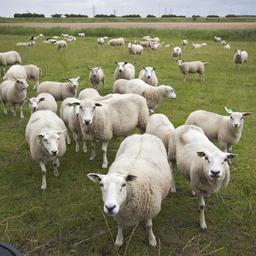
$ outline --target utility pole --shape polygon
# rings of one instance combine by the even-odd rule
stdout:
[[[96,13],[96,9],[94,4],[93,3],[92,10],[93,17],[95,17]]]

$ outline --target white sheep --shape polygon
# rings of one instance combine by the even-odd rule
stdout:
[[[57,101],[59,100],[63,100],[68,97],[76,97],[77,92],[77,88],[79,85],[78,80],[81,78],[79,77],[75,78],[68,79],[68,82],[64,83],[59,82],[47,81],[40,83],[37,88],[37,93],[44,93],[42,92],[50,93]]]
[[[229,116],[224,116],[214,113],[202,110],[198,110],[191,113],[186,120],[185,124],[195,125],[199,126],[210,140],[215,140],[217,139],[220,145],[222,150],[226,152],[232,152],[232,144],[237,144],[240,140],[242,134],[243,128],[243,117],[253,114],[250,112],[235,112],[225,107],[225,109]]]
[[[77,36],[81,37],[85,37],[85,33],[81,32],[77,34],[79,35]]]
[[[24,68],[27,75],[27,79],[31,79],[35,81],[35,85],[34,85],[33,89],[36,90],[38,85],[39,85],[39,79],[41,74],[42,77],[42,69],[36,66],[37,65],[30,64],[28,65],[23,65]]]
[[[143,65],[143,69],[140,71],[139,76],[138,78],[144,81],[144,82],[153,86],[157,86],[158,84],[158,79],[155,72],[155,68],[153,67],[144,67]]]
[[[146,41],[150,41],[152,38],[149,36],[145,36],[141,38],[143,39],[141,40]]]
[[[150,45],[151,41],[140,41],[139,44],[144,47],[150,47]]]
[[[193,193],[197,196],[200,215],[200,226],[202,230],[207,230],[204,213],[205,205],[204,197],[217,192],[223,187],[225,187],[229,184],[230,174],[228,160],[236,155],[220,151],[212,142],[211,143],[204,133],[199,127],[191,125],[184,125],[177,128],[175,133],[176,139],[176,160],[178,168],[186,179],[190,180]]]
[[[129,79],[127,80],[134,79],[135,77],[135,67],[131,63],[125,62],[114,62],[115,65],[116,63],[116,68],[114,72],[114,81],[118,80],[119,79]]]
[[[144,82],[143,80],[139,79],[126,80],[124,79],[120,79],[116,81],[115,81],[113,85],[113,93],[117,93],[124,94],[129,93],[138,94],[142,96],[146,99],[148,107],[151,113],[155,112],[154,111],[158,106],[163,98],[165,97],[173,99],[176,99],[176,95],[173,88],[170,86],[165,85],[161,85],[157,87],[152,86]]]
[[[112,39],[108,41],[108,43],[111,47],[120,46],[124,46],[125,42],[123,37],[119,37],[121,38]]]
[[[221,43],[222,39],[221,37],[214,36],[214,41],[218,43]]]
[[[52,161],[54,170],[54,175],[59,177],[59,173],[58,169],[60,165],[58,158],[65,154],[66,148],[66,137],[67,131],[64,122],[53,112],[49,110],[39,110],[32,114],[28,123],[27,124],[25,132],[25,137],[30,149],[32,159],[38,162],[40,166],[42,177],[41,190],[45,191],[47,187],[46,178],[46,164],[48,161]]]
[[[224,49],[229,49],[227,50],[231,49],[231,48],[230,44],[226,44],[224,47]]]
[[[166,44],[165,47],[166,48],[170,48],[172,46],[170,44]]]
[[[182,40],[182,46],[185,47],[188,43],[188,41],[186,40]]]
[[[227,44],[225,40],[222,40],[221,43],[221,45],[226,45]]]
[[[192,44],[192,48],[196,49],[197,48],[201,48],[202,46],[202,44],[196,43],[197,44],[193,43]]]
[[[97,38],[97,43],[99,46],[103,46],[105,42],[104,38],[100,37],[101,38]]]
[[[65,40],[58,40],[60,41],[56,41],[55,44],[56,45],[58,50],[59,50],[63,49],[67,47],[67,44]]]
[[[172,56],[173,58],[177,58],[181,56],[182,56],[182,51],[180,47],[174,47],[172,50]]]
[[[19,79],[15,80],[7,80],[3,81],[0,85],[0,98],[3,105],[4,113],[7,114],[6,104],[9,103],[11,104],[13,115],[16,116],[16,107],[17,103],[19,105],[20,113],[20,118],[24,118],[23,109],[23,105],[26,97],[28,85],[25,79]]]
[[[109,94],[104,96],[101,96],[98,92],[98,91],[92,88],[87,88],[82,90],[81,90],[79,94],[78,99],[81,100],[88,98],[90,98],[98,101],[99,100],[105,100],[110,98],[114,95],[113,94]]]
[[[89,75],[89,79],[91,83],[93,88],[98,90],[99,83],[102,82],[103,88],[104,88],[105,77],[103,69],[99,67],[95,67],[93,68],[89,68],[90,72]]]
[[[58,41],[57,40],[52,38],[48,38],[48,39],[42,42],[50,44],[54,44]]]
[[[5,70],[7,66],[8,65],[21,64],[21,58],[18,52],[14,51],[9,51],[7,52],[0,52],[0,66],[3,66],[4,74],[5,72]]]
[[[25,68],[21,65],[14,65],[12,66],[8,69],[6,73],[3,77],[3,80],[12,80],[14,81],[18,79],[22,79],[27,80],[27,76]]]
[[[107,153],[107,148],[110,141],[113,137],[127,136],[133,129],[137,127],[141,129],[141,131],[145,131],[149,115],[149,113],[145,99],[138,95],[130,94],[128,95],[121,95],[105,100],[97,102],[95,100],[88,98],[80,102],[79,117],[81,127],[83,133],[92,135],[93,141],[93,148],[91,158],[91,160],[94,160],[96,156],[95,151],[95,141],[98,140],[102,142],[103,159],[102,168],[107,168],[108,164]]]
[[[52,95],[48,93],[40,93],[37,97],[27,98],[25,99],[28,101],[29,105],[29,109],[31,110],[31,114],[39,110],[50,110],[56,113],[57,111],[57,103]]]
[[[204,74],[205,70],[204,65],[208,63],[208,62],[195,61],[187,62],[183,61],[185,60],[176,60],[177,63],[181,72],[184,76],[184,81],[186,81],[189,73],[198,73],[199,77],[203,82],[204,80]]]
[[[150,46],[148,46],[152,49],[150,50],[157,51],[158,49],[159,48],[163,45],[159,44],[161,43],[150,41]]]
[[[234,58],[233,58],[237,68],[239,68],[239,65],[243,64],[248,62],[248,55],[247,51],[243,50],[237,50],[236,48],[235,53]]]
[[[205,43],[201,43],[202,48],[203,47],[207,47],[207,43],[203,42]]]
[[[123,246],[123,226],[137,224],[142,221],[145,222],[149,244],[154,247],[158,244],[152,229],[152,219],[160,213],[162,200],[167,197],[170,187],[172,179],[171,173],[168,164],[165,149],[160,139],[150,134],[136,135],[128,136],[121,144],[118,150],[115,160],[109,168],[108,174],[104,175],[90,172],[87,176],[94,182],[99,182],[101,188],[103,199],[103,208],[105,213],[113,217],[118,222],[118,233],[115,242],[116,246]]]
[[[142,45],[139,44],[129,43],[128,46],[129,53],[133,55],[141,55],[143,53],[143,49],[144,49]]]

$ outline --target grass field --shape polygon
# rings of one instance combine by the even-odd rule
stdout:
[[[129,61],[135,65],[137,75],[142,65],[155,66],[160,84],[172,84],[177,94],[176,101],[165,99],[156,111],[166,114],[176,127],[183,124],[189,113],[197,109],[203,109],[224,114],[224,105],[237,111],[251,111],[255,114],[246,118],[243,135],[239,145],[234,146],[233,152],[239,154],[231,168],[231,180],[228,188],[206,200],[206,219],[209,229],[205,232],[201,232],[198,223],[198,215],[196,199],[190,196],[188,182],[177,172],[177,193],[169,195],[163,203],[161,212],[153,221],[153,228],[159,243],[158,248],[153,249],[149,247],[143,226],[139,226],[130,237],[133,227],[125,228],[126,243],[117,251],[113,244],[117,230],[117,225],[111,218],[103,215],[101,193],[99,187],[91,182],[85,175],[92,171],[106,173],[101,168],[101,156],[100,147],[97,148],[97,160],[93,162],[89,161],[89,153],[75,153],[74,142],[68,149],[65,155],[61,159],[60,176],[55,178],[49,165],[47,179],[48,187],[45,193],[40,192],[41,176],[38,163],[32,161],[24,136],[24,130],[30,114],[26,106],[24,121],[9,114],[5,116],[0,106],[0,241],[9,242],[18,248],[26,255],[66,256],[71,255],[193,255],[255,255],[256,245],[256,164],[255,160],[256,152],[255,119],[256,99],[256,55],[255,30],[249,36],[241,31],[233,31],[222,36],[232,39],[232,32],[235,41],[229,41],[233,49],[229,51],[212,42],[208,31],[193,36],[193,31],[188,31],[181,34],[160,32],[161,40],[170,43],[180,44],[182,39],[188,39],[190,44],[184,51],[183,58],[187,60],[200,60],[210,62],[206,67],[206,82],[200,82],[197,75],[191,75],[187,82],[183,82],[182,76],[170,55],[170,48],[162,48],[156,53],[146,50],[142,56],[129,56],[126,48],[110,49],[107,45],[99,49],[96,44],[96,37],[88,37],[69,44],[67,49],[58,53],[54,46],[40,43],[33,48],[15,48],[16,42],[26,40],[28,35],[7,35],[0,31],[0,51],[18,50],[22,57],[23,64],[36,64],[44,70],[42,80],[64,81],[68,77],[81,76],[80,90],[90,86],[88,82],[88,67],[100,66],[104,69],[106,77],[106,87],[99,90],[102,95],[112,92],[114,61]],[[250,62],[238,72],[232,61],[235,48],[248,50]],[[122,138],[112,140],[107,153],[111,164]],[[191,50],[191,40],[197,38],[197,42],[206,41],[209,47]],[[145,31],[137,31],[127,41],[135,39],[135,35],[144,36]],[[121,35],[122,31],[100,31],[106,34],[116,33]],[[30,97],[35,94],[31,86],[29,90]],[[151,31],[151,36],[158,36],[157,31]],[[126,30],[122,34],[129,35]]]

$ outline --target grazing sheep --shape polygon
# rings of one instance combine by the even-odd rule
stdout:
[[[202,46],[202,44],[196,43],[197,44],[193,43],[192,44],[192,48],[196,49],[197,48],[201,48]]]
[[[97,38],[97,43],[99,46],[103,46],[105,42],[104,38],[100,37],[102,38]]]
[[[145,99],[138,95],[130,94],[128,95],[120,95],[117,97],[113,97],[107,100],[98,102],[92,99],[88,98],[80,102],[79,117],[81,127],[83,133],[92,135],[93,141],[93,146],[92,155],[90,159],[94,160],[96,156],[95,149],[95,141],[98,140],[102,142],[103,159],[102,168],[107,168],[108,164],[107,155],[107,148],[110,141],[113,137],[117,137],[124,136],[128,135],[133,129],[137,127],[141,129],[141,131],[145,131],[149,115],[149,113]]]
[[[103,208],[105,213],[113,217],[118,222],[118,233],[115,242],[116,246],[123,246],[123,226],[137,224],[144,220],[148,236],[148,241],[151,246],[156,246],[157,242],[152,229],[152,219],[157,216],[161,209],[162,200],[167,196],[170,189],[172,178],[168,164],[165,150],[161,140],[156,137],[149,134],[139,135],[128,136],[121,144],[118,150],[115,160],[110,167],[107,175],[92,173],[87,175],[92,181],[100,183],[103,199],[104,206]]]
[[[103,87],[104,89],[104,86],[105,76],[102,68],[98,67],[93,67],[95,68],[89,68],[90,72],[89,75],[89,79],[91,83],[93,88],[97,90],[98,90],[99,83],[102,82]]]
[[[125,42],[123,37],[119,37],[121,38],[112,39],[108,41],[108,43],[111,47],[120,46],[124,46]]]
[[[185,123],[186,124],[194,125],[199,126],[210,140],[218,140],[222,150],[226,152],[232,152],[232,144],[237,144],[240,140],[242,134],[243,128],[243,117],[253,114],[250,112],[235,112],[225,107],[226,112],[231,116],[224,116],[214,113],[202,110],[198,110],[191,113],[188,117]]]
[[[17,103],[19,105],[20,113],[20,118],[24,118],[23,109],[23,105],[26,97],[28,85],[25,79],[18,79],[16,80],[6,80],[1,83],[0,88],[0,98],[3,105],[4,113],[7,114],[6,104],[9,102],[11,104],[12,108],[13,115],[16,116],[16,107]]]
[[[25,68],[21,65],[15,65],[11,66],[3,77],[3,80],[12,80],[14,81],[18,79],[22,79],[27,80],[27,76]]]
[[[116,65],[117,66],[114,72],[114,81],[118,80],[119,79],[128,79],[128,80],[136,78],[135,77],[135,67],[131,63],[125,62],[114,62]]]
[[[85,37],[85,33],[81,32],[77,34],[79,35],[77,36],[81,37]]]
[[[58,41],[57,40],[52,38],[48,38],[48,39],[42,42],[50,44],[54,44]]]
[[[48,93],[40,93],[37,97],[27,98],[25,99],[28,101],[29,105],[29,109],[31,110],[31,114],[32,114],[36,111],[41,110],[50,110],[56,113],[57,111],[57,103],[52,95]]]
[[[188,43],[188,41],[187,40],[183,40],[182,42],[182,46],[185,47]]]
[[[225,40],[222,40],[221,43],[221,45],[226,45],[227,44]]]
[[[202,81],[204,81],[204,74],[205,70],[204,65],[208,63],[208,62],[195,61],[187,62],[183,61],[185,60],[176,60],[177,63],[181,72],[184,76],[184,81],[186,81],[189,73],[198,73],[199,76]]]
[[[248,61],[248,55],[247,51],[243,50],[237,50],[236,48],[234,58],[234,63],[235,63],[237,68],[239,68],[239,65],[242,64],[247,63]]]
[[[222,39],[221,37],[214,36],[214,41],[218,43],[221,43]]]
[[[224,47],[224,49],[231,49],[230,45],[228,44],[227,43]]]
[[[4,75],[5,74],[5,70],[7,66],[8,65],[21,64],[21,58],[18,52],[14,51],[11,51],[7,52],[0,52],[0,66],[3,66]]]
[[[154,111],[160,103],[163,98],[165,97],[173,99],[176,99],[176,95],[172,87],[171,86],[161,85],[157,87],[152,86],[145,83],[143,80],[139,79],[135,79],[129,80],[122,79],[115,81],[113,85],[113,93],[117,93],[124,94],[129,93],[138,94],[142,96],[146,99],[148,107],[150,112],[153,113]]]
[[[57,101],[59,100],[63,100],[68,97],[76,97],[77,92],[77,88],[79,85],[78,80],[81,78],[80,77],[74,78],[68,79],[68,82],[64,83],[58,82],[46,81],[39,84],[37,88],[37,94],[45,92],[46,93],[50,93]]]
[[[181,56],[182,56],[182,51],[180,47],[174,47],[172,50],[172,56],[173,58],[177,58]]]
[[[92,88],[87,88],[82,90],[81,90],[79,94],[78,99],[81,100],[88,98],[90,98],[98,101],[99,100],[103,100],[111,98],[113,95],[114,94],[110,94],[103,96],[101,96],[98,92],[98,91]]]
[[[201,43],[202,48],[203,47],[207,47],[207,43]]]
[[[39,85],[39,80],[40,74],[42,77],[42,69],[41,69],[35,65],[31,64],[27,65],[23,65],[24,68],[26,72],[28,80],[29,79],[31,79],[35,81],[35,85],[34,85],[33,89],[36,90],[38,85]]]
[[[161,44],[157,42],[150,41],[150,46],[148,46],[152,49],[150,50],[157,51],[160,46],[161,48]]]
[[[139,44],[144,47],[150,47],[150,45],[151,41],[140,41]]]
[[[184,125],[177,128],[175,133],[176,139],[176,156],[177,166],[184,177],[191,181],[192,190],[197,197],[200,214],[200,226],[202,230],[207,230],[204,213],[205,205],[204,197],[217,192],[223,187],[228,185],[230,177],[230,172],[228,162],[229,159],[234,157],[235,155],[223,152],[216,147],[213,143],[208,140],[204,133],[199,127],[191,125]]]
[[[64,154],[66,150],[66,137],[67,131],[64,122],[53,112],[49,110],[39,110],[32,114],[28,123],[26,127],[25,134],[26,140],[30,148],[31,155],[32,159],[38,162],[40,166],[42,177],[41,190],[45,191],[47,187],[46,178],[46,164],[48,161],[52,161],[54,170],[54,175],[59,177],[59,173],[58,169],[60,165],[58,158]]]
[[[143,53],[143,49],[144,49],[142,45],[138,44],[129,43],[128,46],[129,53],[133,55],[141,55]]]
[[[151,37],[149,36],[145,36],[141,39],[144,41],[150,41],[151,39]]]
[[[16,46],[26,46],[26,47],[30,46],[34,47],[35,45],[35,41],[30,41],[26,42],[20,42],[16,43]]]
[[[65,40],[60,40],[56,42],[55,41],[55,45],[56,45],[58,50],[63,49],[67,47],[67,44]]]
[[[157,86],[158,84],[158,79],[155,72],[155,68],[153,67],[142,67],[144,68],[140,71],[139,75],[139,79],[143,80],[144,82],[153,86]]]

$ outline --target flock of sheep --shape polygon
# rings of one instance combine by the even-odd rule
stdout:
[[[183,125],[176,128],[164,114],[153,114],[163,98],[176,99],[175,89],[168,85],[158,85],[158,79],[154,67],[143,67],[139,74],[139,78],[135,78],[135,67],[129,62],[115,62],[113,93],[101,97],[97,90],[100,83],[104,84],[105,75],[101,67],[90,68],[89,79],[93,88],[87,88],[82,90],[76,98],[80,77],[72,78],[65,82],[45,81],[39,84],[39,77],[42,72],[36,65],[21,65],[21,57],[16,51],[5,52],[0,54],[0,64],[5,69],[7,65],[12,65],[3,77],[4,81],[0,84],[0,98],[3,104],[4,111],[7,115],[6,103],[10,103],[14,114],[16,113],[16,105],[20,105],[20,117],[23,118],[23,104],[27,99],[31,112],[31,116],[26,126],[25,137],[30,149],[32,159],[38,162],[40,166],[42,177],[41,189],[45,191],[47,187],[46,176],[46,162],[52,162],[55,176],[59,176],[60,158],[66,151],[66,143],[71,144],[70,131],[76,144],[76,153],[80,150],[81,143],[83,151],[87,153],[87,141],[91,142],[92,150],[90,160],[95,160],[96,154],[95,145],[97,141],[101,142],[103,155],[102,168],[108,168],[107,147],[113,137],[128,136],[120,145],[114,161],[111,165],[107,174],[89,173],[88,177],[93,181],[99,183],[103,196],[104,212],[114,217],[118,224],[118,232],[115,244],[122,247],[123,241],[123,227],[144,221],[147,229],[150,246],[156,246],[157,242],[152,229],[152,219],[160,213],[162,200],[168,195],[169,191],[176,192],[175,179],[175,172],[176,166],[185,178],[191,181],[192,193],[197,196],[200,213],[200,226],[203,231],[207,228],[204,214],[205,204],[204,197],[217,192],[228,185],[230,176],[230,162],[236,155],[232,153],[232,145],[239,142],[243,128],[243,118],[252,112],[235,112],[225,107],[228,117],[203,110],[198,110],[191,113]],[[129,43],[128,48],[130,54],[142,54],[144,46],[156,50],[161,44],[159,38],[153,38],[146,36],[140,42]],[[187,62],[177,59],[178,65],[186,80],[189,73],[198,73],[202,80],[204,76],[204,63],[199,61]],[[243,50],[236,50],[234,61],[238,65],[247,62],[248,58],[247,52]],[[34,88],[37,92],[37,97],[26,98],[28,88],[27,79],[32,79],[36,82]],[[63,42],[58,44],[58,38],[49,38],[46,42],[51,40],[60,48],[64,48],[67,40],[73,41],[71,36],[63,34]],[[124,38],[108,40],[110,46],[124,46]],[[173,59],[182,56],[182,51],[181,47],[175,47],[172,52]],[[56,115],[58,106],[56,101],[62,101],[60,109],[60,116]],[[142,134],[128,135],[137,127]],[[98,45],[103,45],[106,37],[97,39]],[[213,143],[216,139],[219,143],[220,149]],[[223,42],[217,36],[215,42]],[[183,40],[183,46],[187,46],[187,40]],[[36,39],[43,38],[41,34]],[[84,37],[83,32],[79,36]]]

